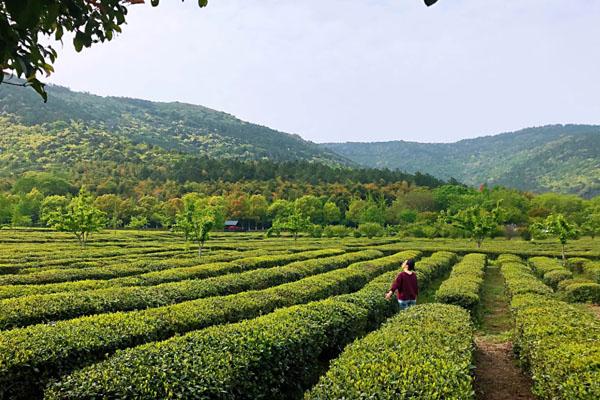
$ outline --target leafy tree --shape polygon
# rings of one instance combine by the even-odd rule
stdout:
[[[293,204],[286,200],[282,199],[278,199],[273,202],[267,209],[267,213],[273,220],[285,218],[293,213]]]
[[[201,201],[193,196],[186,195],[183,199],[183,209],[177,214],[176,219],[175,230],[183,233],[186,240],[194,242],[198,245],[198,255],[201,256],[205,242],[209,239],[209,233],[215,227],[215,223],[219,218],[217,215],[219,211],[215,206],[203,205]]]
[[[65,196],[55,195],[45,197],[41,204],[40,213],[40,221],[47,224],[51,217],[55,213],[62,213],[66,212],[69,201]]]
[[[147,228],[148,226],[148,219],[144,216],[133,216],[130,221],[127,227],[134,229],[140,229]]]
[[[77,196],[72,199],[64,210],[60,209],[49,214],[48,219],[48,225],[59,231],[71,232],[75,235],[80,245],[84,247],[88,240],[91,233],[100,231],[105,225],[105,214],[93,205],[93,198],[83,187]]]
[[[298,198],[294,203],[295,208],[310,219],[313,224],[319,224],[323,222],[323,205],[317,197],[313,195],[305,195]]]
[[[453,215],[443,212],[440,215],[440,219],[458,228],[464,232],[466,236],[475,240],[479,249],[483,241],[487,237],[491,237],[496,230],[499,224],[503,222],[502,211],[498,203],[495,208],[490,211],[480,205],[472,206]]]
[[[0,194],[0,225],[10,224],[12,218],[13,210],[14,205],[9,195]]]
[[[323,209],[323,219],[326,224],[335,224],[341,222],[342,214],[340,209],[333,201],[329,201],[324,204]]]
[[[33,188],[30,192],[25,195],[21,195],[18,202],[15,206],[13,211],[15,220],[17,217],[19,222],[14,225],[25,225],[38,224],[40,217],[40,210],[44,196],[37,188]]]
[[[593,239],[600,234],[600,213],[592,213],[594,214],[589,214],[584,223],[582,227],[585,233],[589,235]]]
[[[275,220],[271,229],[277,231],[287,231],[293,234],[294,240],[297,240],[299,233],[307,231],[312,225],[308,216],[304,216],[300,210],[294,209],[292,213],[286,217],[282,217]]]
[[[65,32],[74,32],[73,45],[76,51],[81,51],[83,47],[89,47],[98,42],[111,41],[115,34],[122,32],[120,27],[126,23],[127,5],[145,2],[141,0],[5,0],[0,2],[0,69],[14,72],[28,81],[25,84],[30,86],[47,101],[47,95],[43,83],[38,80],[38,73],[49,74],[54,71],[53,65],[57,57],[57,51],[48,43],[50,38],[60,41]],[[207,6],[207,0],[199,0],[200,7]],[[158,5],[158,0],[150,0],[153,6]],[[3,71],[0,71],[0,84],[4,78]]]
[[[255,222],[255,228],[260,222],[261,226],[265,221],[266,216],[267,214],[268,204],[267,200],[264,195],[256,194],[249,197],[248,203],[249,205],[248,218]]]
[[[566,247],[568,240],[577,238],[579,233],[576,226],[568,221],[563,214],[551,214],[541,224],[540,222],[533,224],[532,229],[535,235],[541,233],[557,237],[561,245],[561,251],[563,263],[566,266]]]
[[[123,224],[125,219],[128,206],[127,202],[114,194],[104,194],[96,198],[94,202],[95,206],[105,213],[109,224],[114,230]]]

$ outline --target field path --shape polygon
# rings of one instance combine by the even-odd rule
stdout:
[[[598,318],[600,319],[600,305],[590,304],[587,305],[587,306],[592,313]]]
[[[531,391],[532,380],[525,375],[517,365],[512,353],[512,346],[508,334],[513,328],[508,306],[507,296],[504,291],[504,281],[497,267],[488,265],[482,291],[481,306],[477,316],[480,323],[480,328],[475,340],[476,349],[475,354],[475,391],[477,400],[536,400]]]

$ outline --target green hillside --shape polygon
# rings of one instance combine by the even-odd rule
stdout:
[[[35,91],[3,85],[0,88],[0,114],[11,115],[11,122],[17,122],[26,126],[43,125],[51,130],[62,129],[72,121],[79,121],[84,127],[108,133],[110,140],[127,140],[133,143],[160,147],[165,150],[223,159],[249,160],[268,159],[274,161],[288,161],[295,160],[318,161],[330,164],[348,164],[347,160],[298,136],[281,132],[262,126],[242,121],[231,115],[200,106],[176,102],[165,103],[118,97],[105,97],[75,92],[63,87],[53,86],[48,87],[49,99],[45,105]]]
[[[421,171],[443,179],[453,178],[470,185],[478,185],[484,183],[491,185],[502,185],[535,192],[551,191],[577,194],[588,197],[600,194],[600,126],[578,125],[553,125],[526,129],[515,132],[464,140],[454,143],[436,143],[432,144],[398,141],[371,143],[329,143],[322,146],[365,166],[383,168],[400,169],[408,172]]]

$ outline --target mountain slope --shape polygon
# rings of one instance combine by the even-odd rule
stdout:
[[[579,194],[588,197],[600,194],[600,126],[580,125],[553,125],[541,127],[530,128],[515,132],[464,140],[454,143],[436,143],[432,144],[398,141],[371,143],[327,143],[322,146],[365,166],[383,168],[399,169],[409,172],[420,171],[444,179],[454,178],[469,185],[478,185],[482,183],[493,185],[502,185],[535,192],[550,191]]]
[[[349,164],[348,160],[297,136],[281,132],[262,126],[242,121],[231,115],[200,106],[175,102],[165,103],[118,97],[104,97],[72,91],[61,86],[48,86],[49,98],[45,105],[32,90],[0,84],[0,115],[11,116],[11,121],[28,126],[50,124],[60,122],[81,121],[85,126],[107,132],[118,140],[125,140],[159,147],[165,150],[223,159],[251,160],[268,159],[275,161],[291,161],[295,160],[316,161],[332,164]]]

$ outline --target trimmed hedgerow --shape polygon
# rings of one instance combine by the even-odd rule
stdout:
[[[439,304],[427,304],[409,308],[390,319],[383,327],[348,346],[340,356],[331,365],[329,370],[310,391],[305,394],[305,400],[352,399],[425,399],[429,400],[454,399],[472,399],[474,395],[471,376],[473,339],[473,326],[468,312],[456,306]]]
[[[554,289],[556,289],[559,282],[566,279],[571,279],[573,276],[572,272],[563,266],[558,260],[546,257],[531,257],[529,261],[537,275],[541,277],[546,284]]]
[[[537,279],[534,275],[525,271],[529,268],[521,264],[509,263],[502,265],[501,271],[505,278],[507,285],[514,288],[508,291],[511,295],[511,311],[515,321],[514,348],[523,365],[531,372],[534,384],[532,390],[539,398],[562,400],[588,400],[600,398],[600,320],[582,309],[552,298],[549,290],[545,292],[531,282]]]
[[[150,309],[136,312],[105,314],[58,322],[54,325],[37,325],[0,333],[0,349],[7,349],[0,352],[0,388],[6,386],[1,383],[20,382],[13,390],[21,397],[30,390],[39,390],[40,384],[50,376],[57,376],[78,366],[98,359],[107,353],[149,341],[164,339],[173,335],[221,323],[234,322],[247,318],[252,318],[280,307],[285,307],[359,289],[372,278],[386,271],[396,269],[403,259],[420,256],[418,251],[406,251],[392,256],[354,263],[347,267],[263,290],[243,292],[235,295],[214,297],[186,302],[170,306]],[[298,277],[310,275],[324,270],[337,268],[335,263],[321,259],[312,264],[295,264]],[[347,259],[382,255],[376,251],[364,251],[336,257]],[[280,268],[291,270],[291,265]]]
[[[519,294],[532,293],[547,295],[552,293],[552,289],[547,286],[536,277],[528,266],[513,261],[509,261],[501,264],[501,274],[503,275],[508,294],[512,297]]]
[[[141,309],[160,306],[217,294],[233,293],[233,289],[224,293],[216,293],[201,280],[192,279],[183,281],[145,287],[125,287],[76,292],[64,292],[46,295],[37,295],[6,299],[0,302],[0,329],[4,329],[61,319],[66,319],[88,314],[93,314],[114,311]],[[296,260],[303,260],[319,257],[324,257],[344,253],[338,249],[328,249],[301,253],[258,257],[233,261],[229,263],[211,264],[202,266],[202,277],[208,277],[233,272],[272,267]],[[200,278],[201,273],[197,271],[194,278]],[[255,288],[250,285],[241,290],[247,290]],[[231,281],[231,277],[226,277],[227,280]]]
[[[591,281],[589,282],[583,282],[573,283],[565,287],[564,292],[564,297],[567,301],[572,302],[579,302],[600,304],[600,284]]]
[[[344,345],[365,332],[366,309],[334,299],[329,299],[316,303],[279,310],[272,314],[244,322],[208,328],[162,342],[149,344],[120,352],[105,361],[76,372],[50,387],[45,394],[46,399],[132,398],[140,399],[196,398],[263,399],[283,399],[293,397],[299,388],[309,385],[315,377],[320,359],[329,352],[338,352]]]
[[[384,287],[378,278],[375,292],[371,283],[353,295],[340,296],[308,305],[279,310],[274,313],[242,323],[220,326],[190,333],[184,336],[119,352],[105,361],[77,371],[50,387],[45,394],[48,399],[93,398],[100,396],[116,398],[225,398],[248,399],[284,399],[298,397],[302,390],[314,383],[324,361],[336,355],[346,343],[363,334],[368,327],[369,315],[386,313],[395,302],[373,301],[383,298]]]
[[[598,283],[600,283],[600,262],[595,261],[597,262],[590,262],[583,265],[583,273],[591,279]]]
[[[587,400],[600,398],[600,320],[579,308],[551,298],[532,294],[513,297],[511,306],[515,322],[515,350],[520,358],[529,368],[534,379],[533,393],[544,399]]]
[[[453,267],[450,277],[442,283],[436,293],[436,299],[438,302],[457,305],[462,307],[472,312],[475,307],[479,304],[480,298],[480,293],[484,278],[486,261],[486,255],[482,254],[467,254],[459,263]]]

